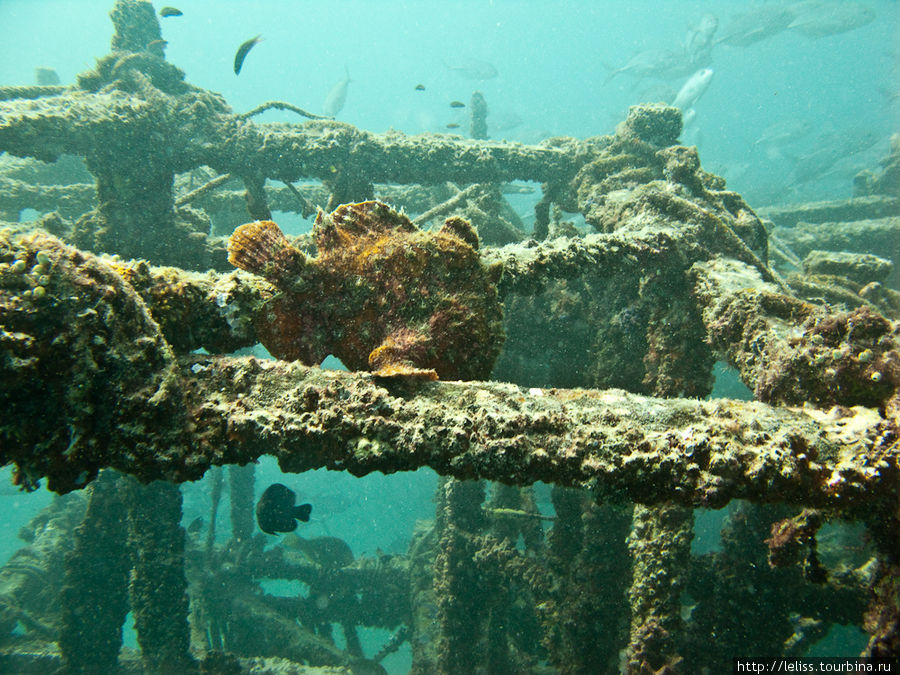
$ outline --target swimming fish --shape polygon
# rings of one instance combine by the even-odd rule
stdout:
[[[168,41],[161,39],[157,39],[148,43],[146,47],[146,51],[153,51],[157,50],[161,51],[168,45]]]
[[[425,85],[420,83],[415,86],[415,91],[424,91],[425,89]]]
[[[801,2],[791,7],[798,14],[787,28],[799,32],[810,38],[819,38],[844,33],[871,23],[876,17],[874,10],[859,3],[847,2]]]
[[[801,139],[807,135],[812,131],[813,126],[809,120],[794,118],[792,117],[785,120],[778,122],[772,124],[762,131],[759,137],[753,145],[784,146],[795,142]]]
[[[297,519],[305,522],[309,521],[312,506],[308,504],[295,505],[296,495],[294,491],[279,483],[275,483],[268,487],[261,496],[256,507],[256,514],[257,522],[261,530],[268,534],[274,534],[278,532],[291,532],[297,528]]]
[[[456,129],[460,128],[460,124],[456,123],[448,123],[446,126],[447,129]]]
[[[307,538],[301,537],[294,532],[287,535],[282,542],[284,546],[298,551],[312,563],[325,568],[334,569],[344,567],[354,562],[354,556],[348,544],[340,538],[327,536]]]
[[[186,529],[188,533],[193,534],[198,534],[203,528],[205,524],[203,517],[197,517],[190,523]]]
[[[694,104],[707,89],[713,76],[713,70],[710,68],[703,68],[693,74],[681,88],[671,106],[684,110],[691,108]]]
[[[522,518],[546,521],[556,521],[556,517],[542,514],[538,512],[531,512],[518,509],[506,508],[486,508],[485,510],[488,514],[499,517],[505,517]]]
[[[462,102],[457,100],[454,100],[449,104],[451,108],[464,108],[465,106],[466,105]]]
[[[336,117],[344,107],[347,95],[347,87],[351,81],[348,68],[345,64],[345,77],[340,81],[334,85],[326,97],[323,106],[323,110],[324,114],[330,117]]]
[[[60,81],[59,75],[57,73],[53,68],[42,66],[35,67],[35,78],[38,85],[46,86],[59,85]]]
[[[604,81],[605,86],[620,74],[627,74],[638,78],[672,76],[680,72],[684,66],[683,62],[688,62],[684,54],[661,48],[652,48],[640,52],[632,56],[626,64],[619,68],[613,69],[607,66],[611,71]]]
[[[760,6],[733,17],[720,38],[714,41],[716,45],[722,43],[736,47],[746,47],[771,37],[787,29],[794,18],[794,13],[791,9],[776,5],[774,6]]]
[[[498,76],[498,71],[494,65],[486,61],[468,58],[462,60],[454,65],[449,65],[445,64],[447,68],[454,71],[465,79],[476,80],[483,80],[492,79]]]
[[[690,55],[694,55],[702,51],[707,50],[712,47],[713,36],[718,28],[719,23],[717,17],[709,13],[705,13],[701,18],[697,25],[690,27],[685,37],[684,46],[685,52]]]
[[[257,35],[241,44],[235,55],[234,64],[234,74],[238,76],[241,71],[244,61],[251,49],[261,41],[261,35]]]
[[[184,15],[182,11],[174,7],[168,6],[162,7],[159,12],[159,15],[164,18],[169,17],[180,16]]]

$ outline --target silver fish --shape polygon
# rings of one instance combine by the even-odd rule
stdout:
[[[710,13],[706,13],[701,18],[697,25],[690,27],[686,35],[684,45],[685,51],[689,54],[695,54],[712,47],[713,41],[713,37],[718,27],[719,23],[717,17]]]
[[[844,33],[871,23],[876,17],[874,10],[857,2],[824,2],[820,0],[810,0],[790,6],[796,15],[788,28],[811,38],[817,38]]]
[[[348,68],[345,64],[345,77],[334,85],[326,97],[323,103],[323,111],[326,116],[335,117],[340,113],[346,103],[347,91],[348,86],[351,81]]]
[[[452,65],[445,64],[447,68],[455,72],[465,79],[474,80],[486,80],[498,77],[498,71],[494,65],[486,61],[470,58],[466,58]]]
[[[723,36],[717,40],[716,44],[722,43],[739,47],[746,47],[775,35],[787,29],[795,17],[794,12],[789,9],[772,6],[762,6],[735,16],[723,32]]]
[[[684,110],[692,107],[708,88],[713,76],[713,70],[710,68],[703,68],[693,74],[681,88],[671,106]]]
[[[676,52],[666,49],[654,48],[639,52],[633,56],[621,67],[613,70],[607,77],[604,84],[608,83],[619,74],[628,74],[640,78],[648,76],[663,76],[670,73],[673,69],[678,67],[681,56]]]
[[[791,144],[801,139],[810,133],[813,127],[809,120],[792,118],[780,122],[774,123],[763,130],[763,131],[753,145],[783,146]]]

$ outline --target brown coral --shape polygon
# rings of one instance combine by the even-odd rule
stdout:
[[[315,364],[331,353],[352,370],[369,370],[380,376],[408,375],[448,379],[483,379],[488,377],[503,340],[502,311],[495,289],[500,267],[485,268],[477,254],[478,237],[469,223],[461,219],[451,219],[437,232],[422,232],[405,216],[377,201],[343,205],[330,214],[319,213],[313,233],[319,255],[309,259],[292,246],[272,221],[250,223],[237,229],[229,242],[229,260],[238,267],[263,276],[280,290],[265,304],[257,319],[257,331],[264,346],[277,358]]]

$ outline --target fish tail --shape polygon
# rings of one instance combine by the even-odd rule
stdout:
[[[305,522],[309,522],[311,513],[312,505],[307,503],[299,505],[294,508],[294,517],[299,520]]]
[[[263,276],[277,285],[295,277],[305,263],[305,257],[303,253],[292,246],[278,226],[273,221],[254,221],[237,228],[228,241],[228,259],[230,263],[243,270]]]

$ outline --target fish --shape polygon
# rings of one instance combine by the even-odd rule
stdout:
[[[448,123],[446,126],[447,129],[456,129],[460,128],[460,124],[456,123]]]
[[[159,10],[159,15],[164,18],[169,17],[182,16],[183,12],[177,8],[169,6],[165,6]]]
[[[489,120],[489,127],[492,132],[501,132],[514,129],[523,123],[523,118],[516,113],[511,111],[504,111],[499,113],[490,115]]]
[[[697,25],[690,27],[686,35],[684,43],[684,48],[687,53],[692,55],[712,48],[712,40],[719,24],[717,17],[710,13],[706,13],[701,18]]]
[[[345,64],[345,77],[334,85],[325,98],[322,108],[325,115],[331,117],[335,117],[340,113],[344,106],[346,101],[348,85],[351,81],[348,68]]]
[[[856,2],[824,2],[817,0],[798,3],[791,8],[798,14],[787,28],[791,30],[798,32],[810,38],[819,38],[844,33],[866,25],[875,20],[876,14],[871,8]]]
[[[687,60],[684,54],[671,50],[659,48],[653,48],[639,52],[630,58],[626,64],[614,70],[606,64],[602,64],[611,70],[610,74],[605,78],[604,85],[609,84],[618,74],[627,74],[638,78],[642,78],[650,76],[654,77],[675,76],[682,73]]]
[[[466,104],[462,102],[457,100],[454,100],[449,104],[451,108],[464,108]]]
[[[235,55],[234,64],[234,71],[235,75],[239,75],[241,71],[244,61],[250,50],[262,40],[261,34],[247,40],[240,45]]]
[[[200,532],[203,528],[205,524],[205,521],[203,517],[197,517],[190,523],[186,529],[188,533],[192,534],[196,534]]]
[[[355,558],[349,545],[342,539],[328,536],[305,538],[292,532],[286,535],[282,542],[283,546],[298,551],[312,563],[321,567],[331,569],[341,568],[353,563]]]
[[[280,483],[274,483],[265,490],[257,503],[256,510],[257,523],[262,531],[268,534],[275,534],[279,532],[290,532],[296,530],[298,521],[309,522],[312,507],[311,504],[296,505],[296,495],[294,491]]]
[[[425,85],[420,83],[415,86],[415,91],[425,91]]]
[[[788,119],[772,124],[762,131],[759,137],[754,143],[754,145],[762,145],[781,146],[793,143],[801,139],[807,135],[812,131],[813,126],[809,120],[793,118]]]
[[[473,80],[486,80],[496,78],[499,73],[494,65],[486,61],[470,58],[466,58],[454,65],[444,64],[447,68],[455,72],[463,78]]]
[[[735,16],[734,16],[724,31],[724,35],[714,42],[717,44],[723,43],[731,46],[746,47],[771,37],[787,29],[795,17],[794,13],[791,9],[774,6],[761,6]]]
[[[159,49],[160,51],[168,45],[168,41],[162,39],[158,39],[150,42],[146,45],[146,51],[153,51]]]
[[[51,86],[60,84],[60,79],[58,74],[53,68],[42,66],[35,67],[35,79],[37,84],[43,86]]]
[[[714,71],[710,68],[703,68],[692,75],[682,87],[672,103],[672,106],[684,110],[691,108],[707,89],[712,79]]]
[[[521,518],[548,521],[556,521],[556,517],[542,514],[538,512],[524,511],[524,510],[508,508],[485,508],[484,510],[490,515],[498,517],[506,517]]]

